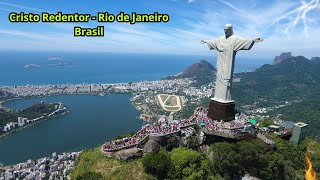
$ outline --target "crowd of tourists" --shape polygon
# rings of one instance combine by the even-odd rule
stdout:
[[[119,139],[104,143],[102,149],[105,152],[112,152],[117,151],[123,149],[130,148],[134,146],[136,146],[142,143],[149,135],[156,136],[162,136],[170,134],[177,133],[182,128],[194,125],[194,121],[189,119],[186,119],[178,121],[174,121],[170,122],[166,119],[167,120],[156,122],[158,123],[144,125],[137,133],[130,137],[126,137],[121,139]]]
[[[207,117],[208,110],[207,108],[199,107],[195,110],[194,115],[194,119],[202,128],[206,128],[212,130],[218,131],[222,131],[228,129],[234,129],[243,128],[247,122],[248,123],[250,122],[242,115],[238,116],[237,120],[236,120],[229,122],[225,122],[222,120],[218,121],[210,119],[212,118]]]

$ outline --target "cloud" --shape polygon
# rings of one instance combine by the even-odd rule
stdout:
[[[232,4],[224,0],[218,0],[218,1],[232,9],[237,11],[241,11],[241,10],[237,8]]]
[[[25,9],[33,11],[40,12],[44,11],[46,10],[31,7],[19,5],[20,4],[8,3],[4,2],[0,2],[0,6],[1,5],[7,6],[20,9]]]
[[[257,4],[257,2],[254,2],[249,8],[249,9],[254,8]]]

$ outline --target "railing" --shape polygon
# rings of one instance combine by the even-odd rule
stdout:
[[[106,149],[105,146],[107,144],[103,144],[101,148],[101,149],[103,153],[119,151],[119,150],[128,149],[134,147],[135,147],[141,144],[145,141],[147,137],[151,136],[155,136],[160,137],[166,136],[177,133],[182,129],[188,127],[192,126],[196,124],[198,124],[194,122],[190,122],[192,123],[185,123],[187,124],[181,123],[185,125],[178,126],[176,131],[171,131],[167,133],[149,133],[147,134],[141,139],[137,142],[133,144],[125,145],[118,147],[114,148],[110,148]],[[134,134],[137,135],[138,133]]]

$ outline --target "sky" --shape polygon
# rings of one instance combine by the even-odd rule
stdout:
[[[251,51],[242,51],[236,56],[270,58],[284,52],[291,52],[295,55],[302,55],[308,58],[319,56],[320,34],[319,18],[320,8],[319,0],[228,0],[97,0],[0,0],[0,51],[45,51],[90,52],[137,53],[162,54],[181,54],[188,55],[207,54],[211,53],[206,45],[200,44],[201,39],[213,39],[224,35],[223,26],[228,23],[232,23],[235,34],[248,38],[264,38],[263,43],[255,44]],[[134,12],[151,14],[155,12],[170,15],[170,21],[166,23],[137,23],[133,25],[126,23],[99,23],[95,22],[83,23],[11,23],[8,18],[10,12],[38,13],[45,12],[53,13],[61,12],[66,13],[88,13],[95,15],[99,12],[107,12],[115,14],[123,12],[130,14]],[[74,26],[88,27],[105,26],[105,37],[73,37],[73,31]]]

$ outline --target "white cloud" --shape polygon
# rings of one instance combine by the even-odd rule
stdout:
[[[229,2],[224,0],[218,0],[218,1],[227,6],[234,10],[238,11],[242,11],[239,9]]]
[[[46,10],[31,7],[19,5],[20,4],[8,3],[4,2],[0,2],[0,6],[1,5],[7,6],[20,9],[25,9],[33,11],[40,12],[44,11]]]

